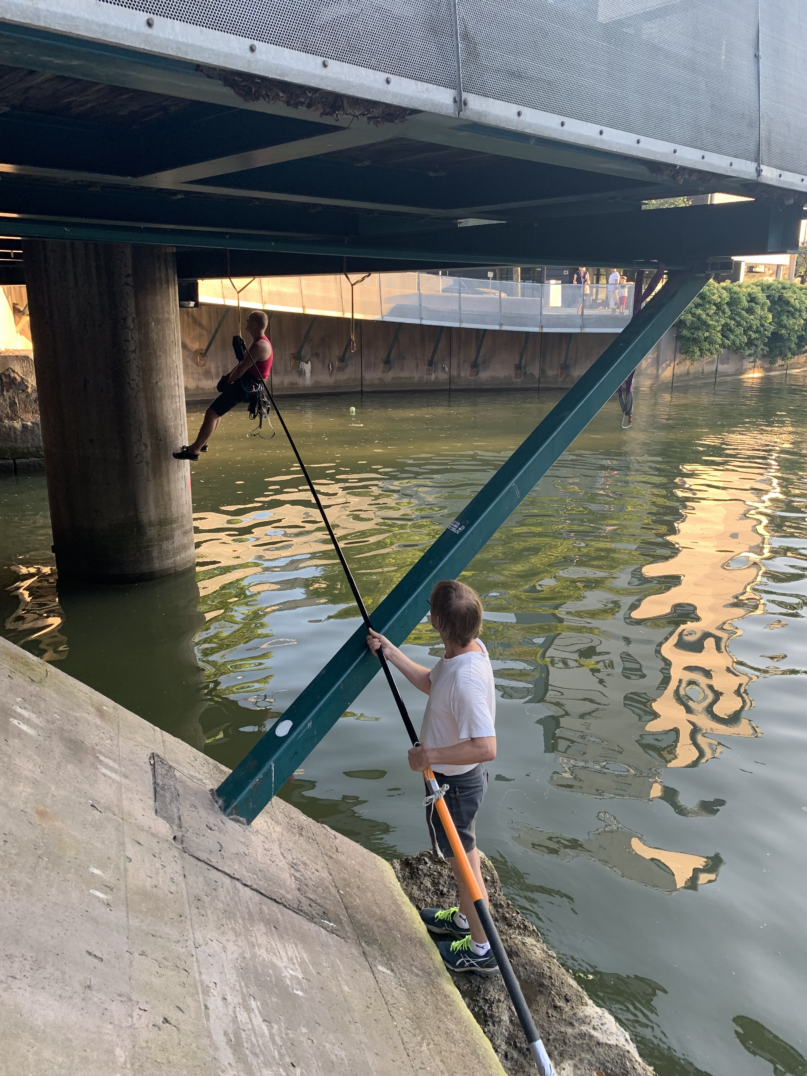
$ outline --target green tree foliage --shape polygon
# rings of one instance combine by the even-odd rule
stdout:
[[[759,287],[752,284],[725,284],[720,286],[725,290],[728,301],[725,310],[726,315],[721,330],[723,349],[733,351],[745,356],[758,357],[765,353],[772,326],[772,317],[768,301]]]
[[[714,357],[724,350],[755,357],[767,356],[772,364],[807,352],[807,286],[785,281],[767,281],[758,283],[709,283],[678,321],[678,331],[682,354],[691,362]]]
[[[786,281],[766,281],[757,285],[767,300],[772,318],[771,329],[765,352],[773,362],[783,359],[787,360],[801,354],[807,350],[807,287]]]
[[[711,280],[706,285],[697,298],[681,316],[678,322],[678,333],[683,355],[691,362],[715,356],[724,350],[722,328],[727,316],[729,300],[725,289]]]

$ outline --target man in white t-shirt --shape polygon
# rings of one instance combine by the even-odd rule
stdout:
[[[371,631],[367,643],[374,652],[381,648],[385,657],[428,697],[421,733],[421,744],[409,751],[409,768],[420,773],[431,765],[439,786],[448,785],[445,802],[451,814],[483,896],[487,900],[475,837],[476,817],[487,787],[488,775],[484,763],[496,757],[494,679],[488,653],[478,637],[482,624],[482,605],[476,591],[454,579],[437,583],[430,598],[431,620],[445,647],[445,654],[431,670],[414,663],[384,637]],[[435,808],[427,807],[427,820],[434,850],[449,859],[459,890],[459,905],[448,909],[422,909],[421,916],[430,932],[454,939],[439,944],[440,953],[449,968],[485,976],[497,974],[499,970]]]

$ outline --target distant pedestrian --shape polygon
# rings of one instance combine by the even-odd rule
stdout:
[[[607,291],[608,308],[614,313],[616,313],[617,307],[617,288],[620,282],[620,275],[617,269],[612,269],[608,278]]]
[[[409,768],[419,773],[432,765],[439,787],[448,786],[444,801],[453,819],[482,895],[487,900],[475,838],[476,817],[487,789],[488,775],[485,763],[496,757],[495,714],[495,686],[488,652],[479,639],[483,613],[480,597],[469,587],[452,579],[436,583],[430,598],[431,620],[445,647],[444,655],[432,670],[414,663],[384,637],[371,630],[366,642],[372,651],[379,651],[419,689],[429,696],[421,731],[421,745],[409,750]],[[427,809],[427,819],[434,852],[448,858],[459,889],[459,905],[447,909],[423,908],[420,915],[430,932],[448,939],[438,945],[442,959],[451,970],[487,976],[499,973],[498,967],[434,805]]]
[[[627,300],[628,296],[628,283],[626,275],[622,275],[619,287],[618,289],[620,313],[624,315],[626,311]]]
[[[583,314],[584,297],[588,295],[590,291],[590,277],[587,267],[579,267],[574,271],[572,280],[573,284],[580,286],[577,314]]]

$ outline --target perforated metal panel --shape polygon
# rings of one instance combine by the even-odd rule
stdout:
[[[761,110],[761,164],[800,173],[807,171],[807,94],[804,89],[807,78],[807,4],[791,0],[763,0],[760,6],[760,88]]]
[[[758,142],[756,68],[757,0],[560,0],[554,3],[528,0],[459,0],[464,87],[471,92],[612,128],[754,161]]]
[[[807,0],[592,0],[101,0],[117,6],[450,89],[457,88],[454,9],[456,2],[460,32],[462,82],[465,92],[684,146],[807,175]]]
[[[304,0],[103,0],[113,5],[299,51],[445,87],[456,87],[455,40],[451,0],[329,0],[308,2]]]

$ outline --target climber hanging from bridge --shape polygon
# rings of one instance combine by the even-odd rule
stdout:
[[[237,361],[236,365],[218,381],[217,388],[220,394],[207,410],[195,442],[172,453],[175,459],[198,461],[200,452],[206,451],[208,442],[218,427],[221,417],[240,403],[249,403],[251,416],[262,419],[265,405],[263,383],[269,377],[273,359],[272,347],[267,335],[268,315],[260,309],[249,314],[246,323],[246,334],[252,338],[252,343],[248,348],[241,336],[233,337],[233,345]]]

